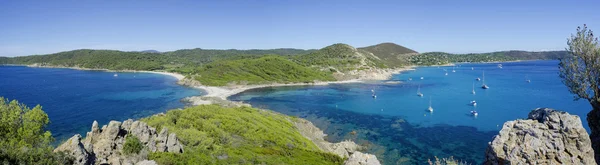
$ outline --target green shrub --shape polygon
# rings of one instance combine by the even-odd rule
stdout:
[[[134,136],[128,135],[126,138],[126,140],[123,146],[123,153],[126,155],[137,154],[142,150],[144,146],[143,145],[138,138]]]
[[[45,131],[45,127],[49,122],[49,118],[39,105],[31,109],[15,100],[9,101],[0,96],[0,163],[5,164],[72,164],[73,158],[62,153],[53,153],[53,147],[49,144],[54,141],[49,131]]]

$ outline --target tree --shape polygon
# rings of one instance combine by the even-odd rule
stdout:
[[[592,30],[589,30],[585,24],[584,24],[583,28],[579,27],[577,29],[577,33],[567,40],[569,56],[561,59],[559,65],[559,73],[563,83],[567,86],[570,92],[574,94],[575,100],[586,99],[591,104],[593,109],[588,113],[587,118],[588,124],[591,130],[591,135],[592,147],[595,152],[595,158],[596,162],[600,162],[600,48],[598,44],[598,38],[594,38]]]
[[[50,144],[53,140],[50,132],[44,130],[49,121],[48,116],[39,105],[31,109],[15,100],[10,102],[2,97],[0,97],[0,164],[66,164],[72,161],[71,158],[61,153],[52,153],[53,148]]]

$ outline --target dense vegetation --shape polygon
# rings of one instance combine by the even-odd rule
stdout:
[[[410,56],[409,59],[410,62],[415,65],[441,65],[450,63],[469,62],[495,62],[504,61],[527,60],[554,60],[559,59],[566,56],[568,52],[562,51],[534,52],[516,51],[501,51],[503,52],[482,53],[460,54],[453,54],[441,52],[432,52],[424,53],[414,56]]]
[[[381,43],[381,44],[365,47],[357,49],[362,50],[372,53],[380,59],[383,63],[389,67],[400,67],[412,64],[408,60],[409,57],[418,54],[418,52],[402,46],[392,43]]]
[[[222,86],[229,84],[293,83],[298,82],[312,82],[316,80],[333,80],[332,73],[377,68],[392,68],[410,65],[440,65],[459,62],[486,62],[539,59],[557,59],[566,55],[566,51],[536,52],[513,51],[473,54],[452,54],[440,52],[434,52],[418,54],[413,50],[391,43],[383,43],[376,45],[357,49],[349,45],[343,44],[336,44],[317,50],[286,49],[248,50],[238,50],[186,49],[161,53],[156,51],[134,52],[128,52],[109,50],[90,50],[86,49],[63,52],[53,54],[18,57],[10,58],[0,57],[0,64],[34,64],[46,66],[75,67],[94,69],[129,70],[161,70],[180,73],[195,78],[206,85]]]
[[[44,130],[49,121],[48,116],[39,105],[31,109],[15,100],[9,102],[9,101],[2,97],[0,97],[0,163],[5,164],[70,164],[73,160],[72,158],[61,153],[53,153],[53,148],[50,144],[53,140],[50,132]]]
[[[206,85],[223,86],[229,83],[248,84],[259,84],[276,82],[277,83],[287,83],[310,82],[317,80],[325,81],[334,80],[331,74],[313,69],[301,66],[281,56],[272,55],[258,58],[251,58],[231,60],[222,60],[211,63],[198,68],[194,73],[197,80]]]
[[[150,117],[142,120],[152,126],[161,129],[167,128],[178,136],[185,148],[185,152],[181,154],[166,153],[162,152],[153,153],[148,157],[162,164],[341,164],[344,160],[336,155],[323,152],[309,140],[301,135],[294,126],[292,122],[293,118],[271,112],[248,107],[232,108],[227,108],[216,105],[204,105],[184,109],[168,111],[166,115]]]

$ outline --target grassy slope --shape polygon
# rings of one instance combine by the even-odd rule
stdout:
[[[293,118],[267,111],[247,107],[233,108],[226,108],[216,105],[204,105],[184,109],[168,111],[165,116],[154,116],[142,120],[159,129],[167,128],[172,132],[177,134],[184,147],[185,152],[181,154],[163,153],[152,153],[149,158],[156,160],[160,164],[288,164],[341,164],[344,160],[336,155],[320,151],[317,146],[299,133],[292,123]]]
[[[199,75],[195,78],[205,85],[221,86],[226,85],[231,82],[246,84],[253,84],[272,83],[272,82],[283,83],[313,82],[313,80],[318,80],[325,81],[334,80],[331,74],[302,66],[295,63],[283,57],[274,55],[272,56],[266,56],[258,58],[227,60],[217,61],[200,67],[195,73]]]
[[[381,59],[384,64],[390,67],[399,67],[407,65],[410,65],[410,62],[408,61],[408,57],[419,54],[415,51],[405,47],[392,43],[382,43],[376,45],[360,48],[357,49],[362,50],[372,53],[380,59]]]
[[[386,66],[379,60],[372,56],[367,55],[367,53],[356,49],[348,45],[344,44],[335,44],[305,55],[293,56],[291,59],[300,64],[311,67],[316,67],[322,69],[330,68],[334,68],[341,72],[352,70],[359,69],[365,65],[361,64],[361,61],[364,61],[367,67],[372,67],[385,68]]]

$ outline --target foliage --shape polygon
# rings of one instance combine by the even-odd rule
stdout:
[[[150,158],[161,164],[276,164],[341,164],[344,160],[336,155],[323,152],[309,140],[301,135],[294,126],[289,117],[271,112],[247,107],[227,108],[216,105],[204,105],[184,109],[168,111],[165,116],[153,116],[141,120],[158,129],[167,128],[178,135],[179,139],[185,148],[185,152],[181,154],[163,153],[151,153]]]
[[[274,83],[272,82],[281,83],[313,82],[315,80],[320,80],[324,81],[333,79],[330,74],[313,69],[301,66],[280,56],[273,55],[257,58],[245,58],[230,60],[222,60],[211,63],[198,68],[193,73],[197,74],[196,79],[205,85],[219,86],[223,86],[229,83],[253,84]]]
[[[571,93],[575,94],[575,99],[580,99],[582,98],[587,100],[595,107],[600,107],[600,101],[600,45],[598,45],[598,39],[594,37],[592,31],[587,29],[587,25],[582,28],[578,27],[577,30],[577,34],[571,36],[571,37],[568,41],[568,49],[570,56],[561,59],[559,65],[560,72],[560,77]]]
[[[585,24],[583,28],[579,27],[577,29],[577,33],[571,36],[567,41],[569,56],[561,59],[559,65],[559,75],[563,82],[574,96],[575,100],[582,99],[586,99],[591,104],[593,108],[587,115],[587,119],[591,132],[590,138],[592,143],[592,147],[594,150],[595,160],[600,162],[600,77],[600,47],[598,44],[598,38],[594,38],[592,30],[589,30]]]
[[[408,57],[419,54],[415,51],[405,47],[392,43],[382,43],[380,44],[366,47],[362,48],[359,48],[359,50],[363,50],[372,53],[380,59],[381,59],[381,62],[390,67],[399,67],[407,65],[411,65],[410,64],[408,60]]]
[[[144,146],[138,138],[134,136],[128,135],[124,144],[122,150],[125,155],[137,154],[142,150]]]
[[[350,46],[350,45],[338,43],[321,49],[317,51],[307,54],[303,55],[293,56],[290,59],[299,64],[309,67],[316,67],[322,69],[334,68],[339,71],[343,72],[358,69],[363,63],[368,66],[372,67],[381,68],[386,68],[385,64],[378,59],[374,56],[363,50],[358,50]]]
[[[52,153],[53,148],[50,144],[53,140],[50,132],[44,130],[49,121],[47,114],[42,109],[39,105],[31,109],[15,100],[9,102],[1,96],[0,99],[0,140],[0,163],[9,164],[64,164],[74,161],[71,158],[61,153]]]

